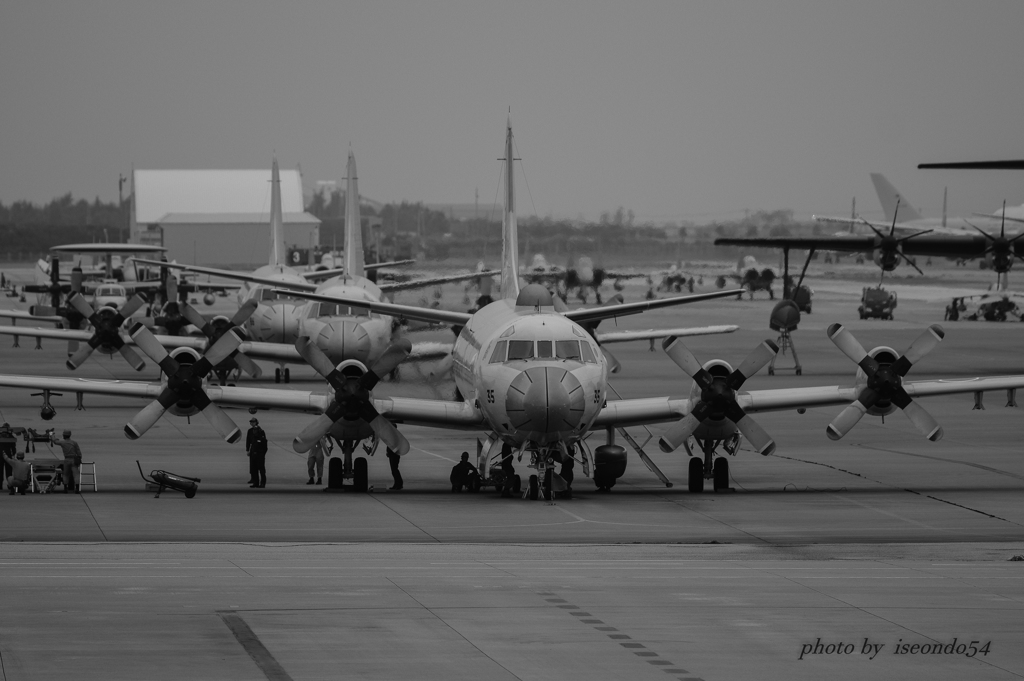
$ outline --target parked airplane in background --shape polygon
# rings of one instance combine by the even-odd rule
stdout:
[[[460,331],[453,351],[455,380],[464,399],[451,401],[394,397],[374,399],[371,392],[382,376],[410,354],[408,339],[397,340],[369,367],[353,360],[334,364],[309,338],[299,338],[296,349],[329,382],[330,392],[206,386],[211,365],[242,345],[240,335],[230,330],[203,356],[182,347],[168,354],[141,324],[132,329],[132,337],[163,369],[168,378],[159,384],[1,375],[0,386],[42,390],[47,409],[50,391],[143,397],[153,401],[129,421],[124,431],[129,438],[139,437],[167,411],[179,415],[203,413],[228,443],[237,440],[241,432],[217,405],[319,413],[292,441],[295,451],[305,452],[327,432],[339,439],[347,460],[360,439],[370,438],[403,455],[410,447],[395,423],[487,432],[487,442],[478,459],[483,477],[504,452],[528,456],[530,498],[549,497],[564,485],[554,466],[576,460],[600,489],[609,489],[626,469],[626,450],[614,442],[617,430],[655,472],[665,479],[624,428],[635,425],[674,422],[662,439],[662,449],[673,449],[691,436],[717,446],[721,438],[738,447],[737,431],[747,438],[756,451],[767,455],[775,449],[775,441],[748,416],[754,412],[849,404],[828,428],[829,437],[842,437],[865,413],[884,415],[900,407],[930,440],[941,438],[941,428],[913,401],[913,397],[1024,388],[1024,376],[904,383],[903,377],[943,336],[934,326],[901,357],[887,347],[865,352],[839,324],[829,328],[829,337],[861,368],[855,385],[740,392],[743,382],[770,361],[776,350],[770,340],[760,344],[736,371],[719,359],[700,365],[677,338],[668,337],[664,345],[671,358],[695,381],[689,398],[650,397],[609,401],[608,366],[592,334],[600,321],[656,308],[738,294],[736,290],[575,310],[561,310],[545,286],[519,284],[513,174],[513,140],[510,122],[506,132],[501,298],[471,315],[357,299],[340,299],[318,294],[303,294],[315,299],[459,325]],[[690,490],[698,491],[709,474],[718,483],[728,480],[727,464],[704,465],[691,463]],[[607,442],[591,450],[585,436],[596,429],[606,430]],[[356,489],[367,489],[366,461],[354,465]]]
[[[534,257],[530,266],[522,271],[522,277],[528,283],[541,283],[554,286],[565,301],[574,290],[578,300],[586,305],[588,297],[587,290],[592,290],[599,305],[603,303],[600,289],[604,282],[614,279],[614,287],[620,291],[622,287],[620,280],[646,277],[648,273],[619,270],[611,270],[595,265],[590,257],[584,255],[574,259],[571,256],[565,268],[550,264],[542,254],[538,253]]]

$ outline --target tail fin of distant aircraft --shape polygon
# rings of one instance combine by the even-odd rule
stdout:
[[[288,266],[287,255],[285,250],[283,216],[282,208],[280,178],[276,155],[273,160],[271,184],[270,248],[268,261],[271,266]]]
[[[364,255],[360,211],[360,202],[357,179],[356,165],[353,153],[350,149],[348,156],[347,167],[347,178],[345,200],[346,209],[345,216],[344,268],[346,276],[361,277],[365,276],[364,263]]]
[[[500,286],[502,298],[516,300],[519,293],[518,243],[514,196],[513,140],[510,115],[507,122],[507,130],[505,148],[505,175],[506,183],[502,229],[502,257]]]
[[[899,222],[904,222],[922,219],[922,215],[914,209],[906,198],[899,193],[896,189],[882,174],[872,172],[870,176],[874,185],[884,212],[886,221],[893,221],[896,212],[897,201],[899,205]]]

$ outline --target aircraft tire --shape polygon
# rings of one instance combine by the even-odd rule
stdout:
[[[284,376],[284,382],[286,383],[290,383],[290,370],[289,368],[285,368],[283,372]]]
[[[529,496],[528,494],[530,500],[537,500],[539,496],[539,483],[537,475],[531,475],[528,480],[529,490]]]
[[[522,488],[522,479],[520,475],[516,474],[513,479],[512,486],[512,493],[517,495],[521,494]]]
[[[545,479],[544,483],[543,492],[544,499],[548,501],[552,500],[553,496],[552,485],[552,476],[553,470],[549,468],[545,474]]]
[[[729,461],[723,457],[720,457],[714,461],[713,472],[713,483],[714,491],[725,490],[729,489]]]
[[[702,493],[704,484],[703,467],[703,460],[699,457],[690,457],[688,467],[688,489],[690,493]]]
[[[280,383],[281,381],[281,369],[276,367],[275,372],[275,383]]]
[[[365,457],[357,457],[353,463],[353,487],[355,492],[364,493],[368,491],[368,465]]]

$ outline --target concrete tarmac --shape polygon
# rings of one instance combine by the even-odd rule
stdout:
[[[267,490],[250,490],[244,449],[222,443],[206,421],[165,418],[139,442],[124,439],[122,425],[142,404],[129,399],[86,399],[86,411],[74,411],[72,395],[54,399],[58,417],[44,424],[28,391],[1,390],[0,416],[15,425],[70,427],[99,472],[99,492],[1,497],[0,566],[7,615],[0,626],[0,669],[5,679],[82,678],[484,678],[597,679],[642,678],[1015,678],[1024,675],[1020,617],[1024,599],[1018,555],[1024,555],[1024,464],[1019,441],[1020,411],[1004,408],[1005,394],[986,394],[984,411],[974,411],[971,395],[921,400],[946,429],[941,442],[928,443],[899,412],[884,420],[866,417],[841,443],[829,442],[823,430],[838,408],[756,415],[778,443],[777,455],[763,458],[744,448],[731,461],[732,493],[687,493],[685,452],[663,455],[653,439],[644,449],[676,484],[665,488],[635,456],[611,494],[598,494],[577,468],[576,498],[547,503],[447,491],[448,472],[462,450],[475,451],[475,433],[403,427],[414,448],[401,464],[406,489],[393,493],[386,458],[370,458],[371,494],[329,494],[306,484],[305,457],[291,452],[290,439],[313,417],[265,412],[258,415],[271,439]],[[926,296],[898,308],[896,322],[856,321],[856,295],[828,286],[794,335],[804,375],[759,373],[745,388],[850,383],[856,367],[824,338],[830,322],[844,320],[866,347],[882,343],[903,351],[928,323],[941,323],[942,305]],[[910,379],[1024,373],[1022,324],[946,323],[947,339],[908,374]],[[621,319],[619,329],[738,322],[739,333],[687,341],[699,360],[721,357],[736,365],[761,340],[778,336],[766,328],[771,302],[760,299],[704,304]],[[611,348],[625,368],[611,383],[623,397],[685,394],[690,383],[662,352],[636,342]],[[41,351],[23,337],[20,349],[0,348],[0,362],[7,373],[65,376],[62,344],[46,341]],[[144,490],[135,460],[147,471],[158,468],[203,479],[195,499],[167,491],[158,499]],[[426,397],[450,391],[450,384],[421,366],[377,391]],[[138,379],[119,357],[91,359],[74,375]],[[283,389],[322,389],[310,370],[299,368],[291,385],[256,384]],[[35,457],[57,456],[40,445]],[[249,414],[230,412],[243,425]]]

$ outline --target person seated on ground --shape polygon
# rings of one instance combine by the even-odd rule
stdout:
[[[460,492],[464,486],[468,490],[473,490],[474,482],[480,482],[480,476],[475,466],[468,461],[469,456],[469,452],[462,452],[461,457],[461,461],[453,467],[450,477],[453,492]]]
[[[24,460],[24,452],[18,452],[15,458],[12,458],[6,453],[2,455],[5,465],[11,466],[12,474],[6,479],[9,489],[9,494],[13,496],[17,490],[24,496],[31,477],[31,468],[29,463]]]

